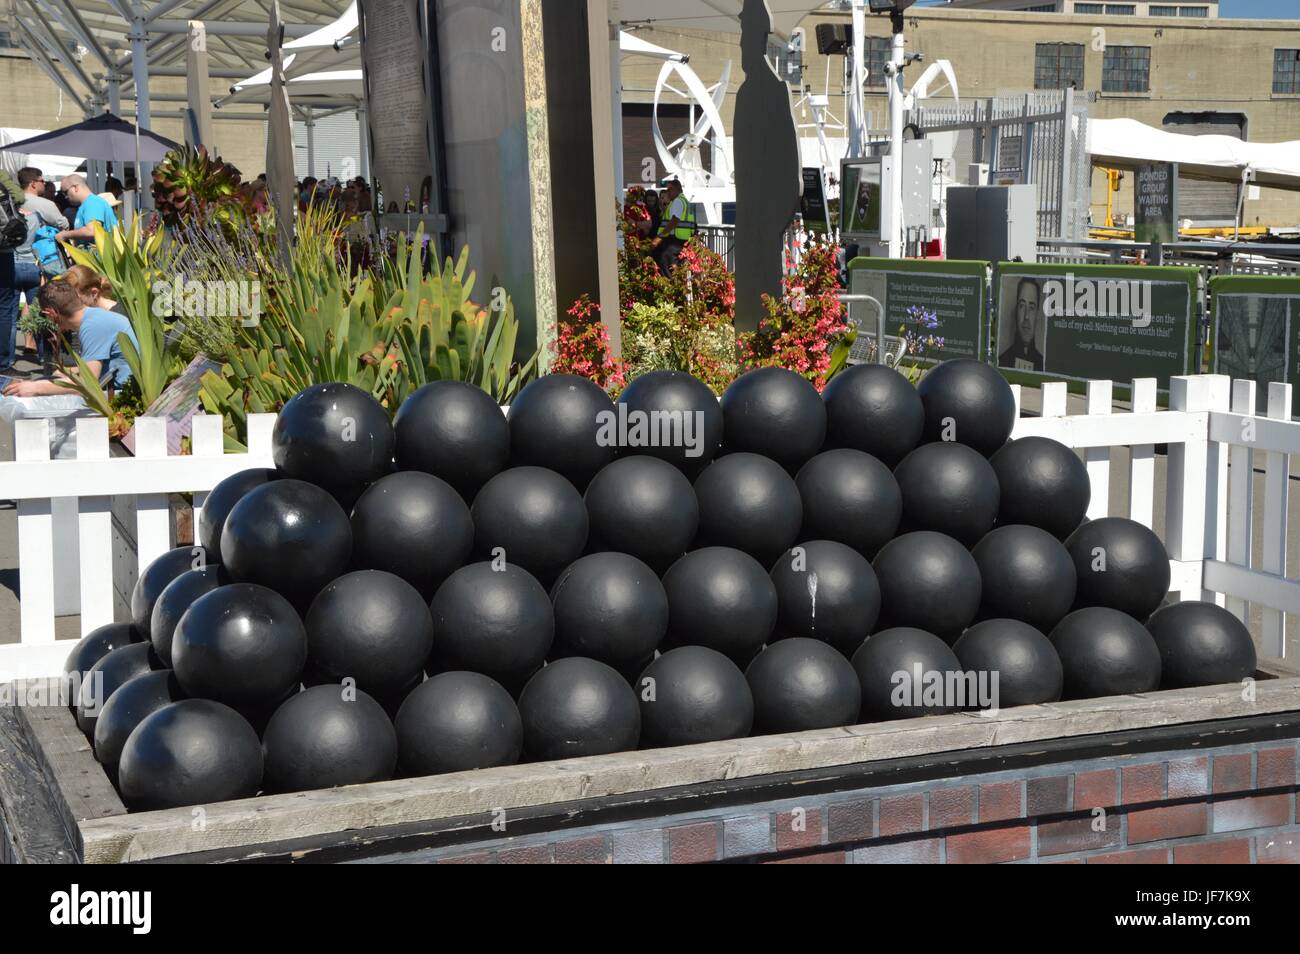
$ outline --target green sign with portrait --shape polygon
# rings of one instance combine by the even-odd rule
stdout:
[[[1212,371],[1239,379],[1256,380],[1257,413],[1266,411],[1268,386],[1271,382],[1290,382],[1293,386],[1292,417],[1300,414],[1300,345],[1300,277],[1224,276],[1210,279],[1211,313]]]

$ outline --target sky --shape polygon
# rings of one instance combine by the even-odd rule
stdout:
[[[1220,16],[1226,18],[1253,18],[1300,19],[1300,0],[1219,0]],[[919,5],[940,5],[944,0],[920,0]]]

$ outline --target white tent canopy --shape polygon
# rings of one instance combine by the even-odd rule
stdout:
[[[19,169],[28,166],[39,168],[47,179],[56,182],[77,169],[85,160],[73,157],[7,152],[0,152],[0,168],[15,176]],[[45,134],[49,130],[6,127],[0,127],[0,147]]]
[[[740,33],[740,13],[744,5],[744,0],[618,0],[615,13],[611,9],[611,20],[615,17],[624,26],[644,25],[667,30],[681,29]],[[771,15],[772,31],[784,38],[789,38],[795,27],[810,13],[826,5],[826,0],[766,0]]]
[[[1115,168],[1132,168],[1139,164],[1157,162],[1178,162],[1180,174],[1196,178],[1241,182],[1246,171],[1252,172],[1256,184],[1300,191],[1300,141],[1273,143],[1250,142],[1223,135],[1190,135],[1167,132],[1128,118],[1112,119],[1091,119],[1087,125],[1088,150],[1094,164]]]

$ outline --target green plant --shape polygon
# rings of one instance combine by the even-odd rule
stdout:
[[[215,155],[210,155],[205,146],[187,147],[170,152],[155,168],[151,192],[164,225],[176,227],[189,218],[199,217],[213,220],[228,228],[233,228],[253,211],[250,196],[241,187],[241,175],[238,169]]]
[[[622,364],[610,354],[608,331],[601,319],[599,305],[591,301],[589,295],[584,294],[566,313],[566,318],[559,322],[559,339],[552,345],[555,355],[549,373],[568,373],[585,377],[612,394],[617,394],[625,384]]]
[[[50,319],[43,314],[38,303],[33,301],[26,305],[19,316],[16,327],[19,332],[38,339],[56,333],[58,327]]]

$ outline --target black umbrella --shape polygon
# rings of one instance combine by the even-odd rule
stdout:
[[[145,129],[139,129],[133,124],[110,113],[106,112],[83,122],[1,147],[0,150],[68,156],[125,163],[138,161],[149,162],[160,162],[170,151],[183,148],[176,143]]]

